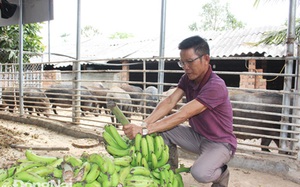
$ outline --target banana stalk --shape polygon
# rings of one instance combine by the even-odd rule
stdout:
[[[108,108],[110,109],[117,119],[122,125],[126,125],[130,123],[126,117],[119,108],[116,104],[115,102],[111,101],[110,100],[107,104]]]

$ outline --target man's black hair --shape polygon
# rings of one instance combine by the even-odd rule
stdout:
[[[202,55],[206,54],[210,55],[210,51],[209,46],[205,39],[204,39],[201,37],[196,35],[185,39],[179,44],[178,48],[181,50],[185,49],[194,48],[196,54],[197,53],[198,55]]]

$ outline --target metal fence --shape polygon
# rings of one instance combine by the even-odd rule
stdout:
[[[114,119],[106,105],[108,99],[114,99],[127,117],[133,122],[140,123],[151,111],[160,100],[164,98],[170,88],[177,85],[179,78],[184,72],[178,69],[174,70],[164,70],[164,76],[172,81],[160,83],[155,78],[161,70],[157,69],[158,59],[124,59],[114,60],[114,64],[105,64],[106,68],[96,68],[99,66],[93,66],[79,70],[73,67],[84,67],[88,65],[103,65],[102,61],[109,61],[105,59],[100,59],[85,61],[78,61],[24,64],[23,83],[24,88],[23,93],[19,92],[18,63],[3,64],[1,71],[2,92],[1,107],[4,113],[14,112],[19,115],[30,115],[34,117],[45,118],[89,128],[100,130],[108,123],[118,124]],[[233,105],[235,134],[238,138],[238,152],[266,154],[299,159],[299,135],[300,131],[299,116],[300,106],[294,103],[287,105],[282,105],[282,98],[285,93],[291,98],[296,98],[300,94],[294,90],[288,92],[281,90],[255,89],[236,87],[228,87],[230,93],[237,97],[230,97]],[[271,77],[293,77],[294,82],[298,81],[297,73],[290,75],[286,75],[276,72],[244,72],[214,71],[219,75],[234,76],[247,75]],[[164,89],[162,93],[155,89],[148,93],[133,90],[115,89],[125,85],[130,85],[143,89],[152,86],[156,88],[161,84]],[[291,113],[287,114],[282,113],[283,108],[288,108]],[[166,57],[166,64],[175,62]],[[61,70],[57,69],[51,69],[48,67],[59,67],[64,66]],[[271,57],[267,60],[279,60]],[[156,69],[148,68],[152,64]],[[287,126],[287,129],[282,129],[281,126]],[[24,113],[19,108],[24,108]],[[283,121],[286,117],[289,121]],[[139,69],[135,66],[139,64]],[[118,67],[114,70],[113,66]],[[178,107],[184,103],[183,101]]]

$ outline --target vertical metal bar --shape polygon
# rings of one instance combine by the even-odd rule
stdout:
[[[296,0],[290,0],[289,9],[288,25],[287,34],[287,51],[285,63],[285,74],[293,74],[293,60],[288,57],[294,57],[294,50],[295,32],[295,28],[296,8]],[[292,88],[292,77],[284,77],[284,91],[290,92]],[[284,114],[280,120],[284,123],[288,123],[290,118],[286,116],[291,112],[289,108],[284,107],[283,109],[282,107],[282,113]],[[284,93],[283,95],[283,99],[282,104],[286,106],[290,106],[291,98],[290,94],[288,93]],[[283,150],[287,150],[288,148],[288,144],[286,140],[280,140],[280,146]],[[288,125],[281,125],[281,128],[283,131],[288,130]],[[281,132],[280,135],[281,137],[285,138],[287,137],[287,133],[285,132]]]
[[[299,107],[300,105],[300,83],[299,78],[300,80],[300,73],[299,75],[300,69],[299,63],[300,57],[300,48],[299,39],[298,41],[298,45],[297,49],[298,57],[296,62],[296,66],[295,73],[296,71],[295,84],[295,93],[297,94],[294,94],[293,106]],[[300,151],[299,153],[300,148],[300,134],[298,133],[296,134],[294,134],[294,138],[296,138],[299,140],[298,142],[294,142],[292,146],[293,146],[292,149],[294,150],[298,150],[297,160],[299,161],[300,159]],[[293,115],[296,116],[300,116],[300,109],[294,109],[293,111]],[[300,120],[299,118],[295,118],[293,121],[293,123],[300,124]],[[293,131],[300,131],[300,127],[294,127]]]
[[[50,6],[51,6],[50,0],[49,1],[48,7],[49,5],[48,10],[48,34],[47,32],[48,36],[48,62],[52,61],[51,60],[51,44],[50,40],[51,42],[50,38],[51,36],[50,27],[50,19],[51,15],[49,14],[51,14],[51,10]]]
[[[81,65],[80,67],[81,64],[79,60],[80,58],[80,47],[81,39],[80,41],[81,27],[81,0],[77,0],[77,30],[76,49],[76,62],[73,62],[73,71],[74,75],[73,84],[73,88],[75,88],[75,95],[73,95],[73,101],[72,116],[73,116],[72,120],[74,123],[78,123],[80,122],[81,108],[80,106],[81,102],[81,90],[80,92],[81,84]]]
[[[165,36],[166,18],[166,0],[162,0],[161,15],[161,22],[160,39],[160,44],[159,57],[160,55],[158,70],[159,70],[158,75],[158,93],[161,94],[162,94],[163,90],[164,76],[164,72],[163,72],[165,65],[164,58],[163,60],[165,49]]]
[[[20,107],[19,108],[21,118],[23,115],[24,117],[24,113],[23,92],[23,56],[23,0],[19,0],[19,36],[19,72],[19,102]]]

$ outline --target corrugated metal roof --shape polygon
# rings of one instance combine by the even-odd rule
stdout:
[[[190,36],[197,35],[207,39],[210,46],[211,53],[211,57],[223,57],[252,55],[256,53],[261,54],[266,57],[281,57],[285,56],[286,50],[286,45],[261,45],[255,46],[254,44],[261,40],[264,32],[271,31],[276,31],[284,29],[284,27],[263,27],[261,28],[253,28],[219,32],[214,31],[206,32],[200,32],[178,33],[166,36],[165,45],[165,57],[172,57],[179,58],[178,44],[184,39]],[[99,38],[90,39],[81,43],[81,59],[109,59],[128,58],[133,59],[159,57],[159,49],[160,37],[151,38],[147,38],[146,35],[144,39],[133,39],[111,40],[106,40]],[[68,46],[60,47],[53,47],[52,52],[57,53],[64,54],[75,57],[75,44],[69,44]]]

